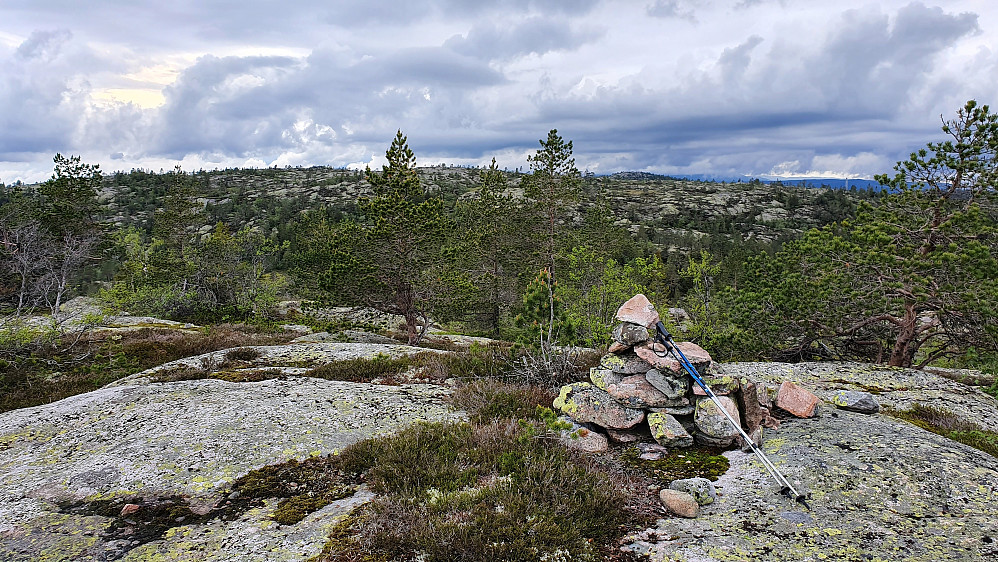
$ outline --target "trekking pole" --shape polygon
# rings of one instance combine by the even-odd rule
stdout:
[[[782,488],[779,493],[795,500],[809,510],[805,495],[799,493],[768,458],[743,429],[738,421],[734,419],[676,344],[662,322],[658,321],[656,325],[656,335],[654,341],[662,344],[665,348],[667,353],[671,353],[674,357],[713,402],[728,421],[739,433],[743,440],[748,444],[770,474]],[[659,355],[663,357],[667,355]]]

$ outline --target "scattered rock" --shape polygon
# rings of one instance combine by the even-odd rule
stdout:
[[[780,386],[777,397],[776,404],[777,407],[799,418],[809,418],[815,415],[819,399],[817,396],[790,381],[784,381]]]
[[[662,489],[659,494],[662,503],[673,513],[682,517],[689,518],[696,518],[699,514],[699,503],[688,493],[671,489]]]
[[[637,446],[639,453],[639,459],[644,460],[658,460],[670,453],[670,449],[656,443],[638,443]]]
[[[133,514],[139,511],[142,508],[136,504],[128,503],[123,506],[120,512],[120,517],[125,517]]]
[[[833,394],[831,401],[837,408],[867,414],[873,414],[879,412],[880,406],[874,396],[867,392],[842,390]]]
[[[634,426],[644,420],[644,411],[623,406],[618,403],[605,391],[589,383],[580,382],[563,386],[553,405],[555,409],[559,410],[578,422],[586,422],[595,423],[602,427],[617,429],[626,429]]]
[[[714,486],[712,482],[705,478],[691,478],[687,479],[676,480],[670,483],[669,489],[684,492],[694,498],[699,505],[708,505],[714,502],[717,498],[717,494]]]
[[[626,322],[640,325],[650,329],[660,320],[659,314],[649,300],[642,294],[637,294],[622,305],[617,311],[615,317],[618,322]]]
[[[661,413],[648,413],[647,419],[653,438],[661,445],[667,447],[687,447],[693,445],[693,439],[678,420],[669,414]]]

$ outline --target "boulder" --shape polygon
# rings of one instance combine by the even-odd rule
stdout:
[[[789,381],[784,381],[780,386],[777,396],[776,405],[780,409],[800,418],[809,418],[814,416],[819,402],[819,398],[805,389]]]
[[[665,373],[688,376],[687,372],[677,360],[670,353],[666,352],[661,344],[652,342],[632,348],[636,354],[657,369]],[[678,342],[677,345],[682,352],[697,371],[702,377],[708,374],[712,361],[710,355],[696,344],[689,342]]]
[[[647,419],[653,438],[660,444],[666,447],[679,448],[693,446],[693,438],[677,420],[669,414],[654,412],[647,414]]]
[[[867,414],[873,414],[879,412],[880,406],[875,397],[870,392],[841,390],[832,394],[831,401],[837,408]]]
[[[647,382],[671,399],[676,399],[684,397],[690,388],[690,376],[685,374],[679,375],[668,371],[664,373],[655,368],[647,372],[645,376]]]
[[[643,325],[626,322],[622,322],[615,326],[612,333],[612,337],[614,341],[628,347],[644,342],[649,339],[649,330]]]
[[[714,502],[717,498],[717,494],[714,485],[710,480],[700,477],[694,478],[675,480],[669,484],[669,489],[687,493],[694,498],[699,505],[708,505]]]
[[[698,398],[696,405],[696,409],[694,413],[694,423],[698,439],[706,444],[725,447],[731,445],[739,435],[738,431],[728,420],[713,401],[708,398]],[[736,403],[730,398],[719,395],[718,400],[736,421],[740,418]]]
[[[604,428],[625,429],[632,427],[644,420],[644,411],[622,406],[605,391],[589,383],[579,382],[563,386],[553,404],[554,408],[564,413],[577,422],[584,422],[594,423]]]
[[[653,386],[646,380],[645,375],[640,374],[624,377],[618,383],[607,385],[606,392],[622,405],[633,408],[646,408],[657,407],[680,406],[687,402],[685,398],[671,399]]]
[[[615,317],[618,322],[626,322],[640,325],[650,329],[660,320],[659,314],[649,300],[642,294],[637,294],[622,305],[617,311]]]
[[[695,499],[688,493],[667,488],[660,491],[660,499],[670,512],[685,518],[696,518],[699,514],[699,505]]]

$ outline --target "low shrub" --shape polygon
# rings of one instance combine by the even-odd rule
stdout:
[[[477,560],[532,561],[559,553],[569,560],[597,560],[601,549],[619,537],[624,524],[631,520],[625,491],[590,461],[573,455],[551,439],[524,438],[522,425],[508,420],[476,426],[462,423],[420,423],[394,436],[365,441],[346,448],[340,455],[341,469],[348,474],[364,474],[368,485],[380,495],[351,519],[349,533],[340,532],[322,557],[326,560],[341,560],[340,554],[359,553],[379,559],[419,559],[427,561]]]
[[[454,407],[467,412],[471,421],[479,424],[500,419],[523,419],[535,416],[537,406],[546,406],[552,403],[556,395],[548,389],[529,385],[505,383],[494,379],[483,379],[472,381],[457,387],[449,398]]]
[[[923,429],[975,448],[998,457],[998,433],[987,430],[965,420],[947,410],[919,404],[915,404],[906,410],[885,409],[884,413],[913,424]]]

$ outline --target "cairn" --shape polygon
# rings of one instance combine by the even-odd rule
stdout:
[[[689,447],[695,443],[725,448],[738,444],[741,438],[712,400],[708,399],[676,360],[664,353],[661,344],[654,344],[652,338],[659,314],[644,295],[638,294],[623,304],[616,313],[617,324],[612,332],[614,341],[598,366],[590,370],[590,382],[578,382],[563,386],[553,406],[581,427],[598,430],[617,442],[639,442],[649,433],[659,445],[669,448]],[[740,422],[754,442],[761,443],[763,427],[776,427],[779,422],[769,415],[772,407],[767,391],[749,380],[726,377],[704,349],[689,341],[677,344],[734,419]]]

